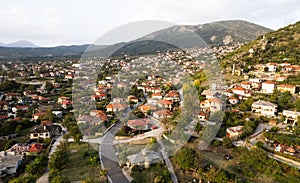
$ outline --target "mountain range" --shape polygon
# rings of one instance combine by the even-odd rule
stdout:
[[[31,42],[26,40],[21,40],[19,41],[18,41],[10,43],[0,43],[0,46],[3,47],[12,47],[27,48],[35,48],[40,46],[34,44],[34,43]]]
[[[84,45],[50,47],[34,47],[34,44],[27,43],[23,41],[24,44],[19,44],[21,46],[17,48],[12,46],[18,44],[11,44],[10,47],[6,46],[4,47],[0,45],[0,60],[30,60],[35,58],[38,59],[42,57],[47,57],[80,56],[87,50],[91,53],[107,56],[112,55],[136,55],[156,53],[158,51],[163,51],[181,48],[189,48],[201,45],[199,46],[208,46],[210,47],[215,46],[228,45],[238,43],[246,43],[265,33],[272,31],[272,30],[253,23],[240,20],[229,20],[227,21],[222,21],[204,24],[202,25],[181,25],[154,32],[141,38],[125,43],[119,43],[112,45],[94,45],[90,44]]]

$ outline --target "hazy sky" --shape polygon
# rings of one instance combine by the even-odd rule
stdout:
[[[218,20],[237,19],[245,20],[265,26],[269,28],[276,29],[298,21],[300,20],[300,0],[195,0],[87,0],[83,1],[67,0],[0,0],[0,42],[6,43],[21,40],[29,40],[40,46],[48,46],[78,44],[91,43],[98,39],[101,35],[118,26],[135,21],[148,20],[159,20],[171,22],[178,24],[201,24]]]

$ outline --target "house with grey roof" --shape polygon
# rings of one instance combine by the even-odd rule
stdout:
[[[0,152],[0,183],[4,177],[12,176],[16,174],[19,167],[22,161],[23,157],[23,155],[9,155],[5,152]]]

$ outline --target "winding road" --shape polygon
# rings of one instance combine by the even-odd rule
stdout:
[[[101,162],[101,167],[102,169],[106,169],[108,173],[107,174],[109,181],[115,183],[129,183],[129,181],[125,175],[124,175],[121,167],[120,167],[118,162],[119,162],[116,151],[113,145],[114,138],[117,133],[122,127],[122,122],[117,122],[116,125],[109,129],[102,138],[101,141],[99,148],[99,154]]]

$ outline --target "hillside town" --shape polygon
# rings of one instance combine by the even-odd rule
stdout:
[[[250,67],[246,70],[240,69],[233,64],[224,74],[239,79],[221,82],[219,78],[206,76],[207,70],[212,70],[213,66],[207,60],[216,59],[240,47],[239,45],[215,48],[211,54],[209,49],[204,49],[158,53],[152,56],[144,56],[133,59],[126,55],[122,58],[103,60],[74,61],[40,62],[28,62],[2,63],[1,76],[0,116],[1,126],[0,180],[5,181],[20,174],[20,168],[22,164],[31,162],[42,153],[50,153],[54,142],[63,137],[66,141],[75,142],[97,142],[105,140],[107,130],[115,129],[119,130],[111,143],[112,147],[116,148],[121,167],[127,179],[131,180],[136,167],[148,169],[151,164],[165,164],[169,176],[165,179],[176,181],[176,176],[169,158],[164,155],[168,149],[161,141],[163,139],[173,144],[172,133],[178,124],[178,117],[191,106],[183,103],[187,100],[184,96],[188,91],[182,81],[187,76],[194,85],[193,95],[197,97],[193,102],[197,104],[196,119],[182,126],[182,132],[200,140],[207,127],[217,125],[213,116],[219,112],[224,113],[224,118],[217,134],[210,139],[208,149],[212,149],[229,142],[229,146],[244,147],[250,149],[256,146],[266,149],[270,157],[280,162],[289,164],[300,169],[300,145],[298,137],[300,133],[300,124],[297,123],[300,115],[300,102],[299,95],[300,87],[295,81],[299,75],[300,65],[293,65],[286,62],[260,64]],[[148,140],[155,144],[160,144],[160,147],[150,148],[147,141],[141,151],[134,150],[132,154],[124,153],[121,146],[134,141]],[[105,68],[95,79],[93,76],[91,64],[95,67]],[[217,66],[217,73],[222,73],[221,68]],[[197,55],[206,55],[198,60]]]

